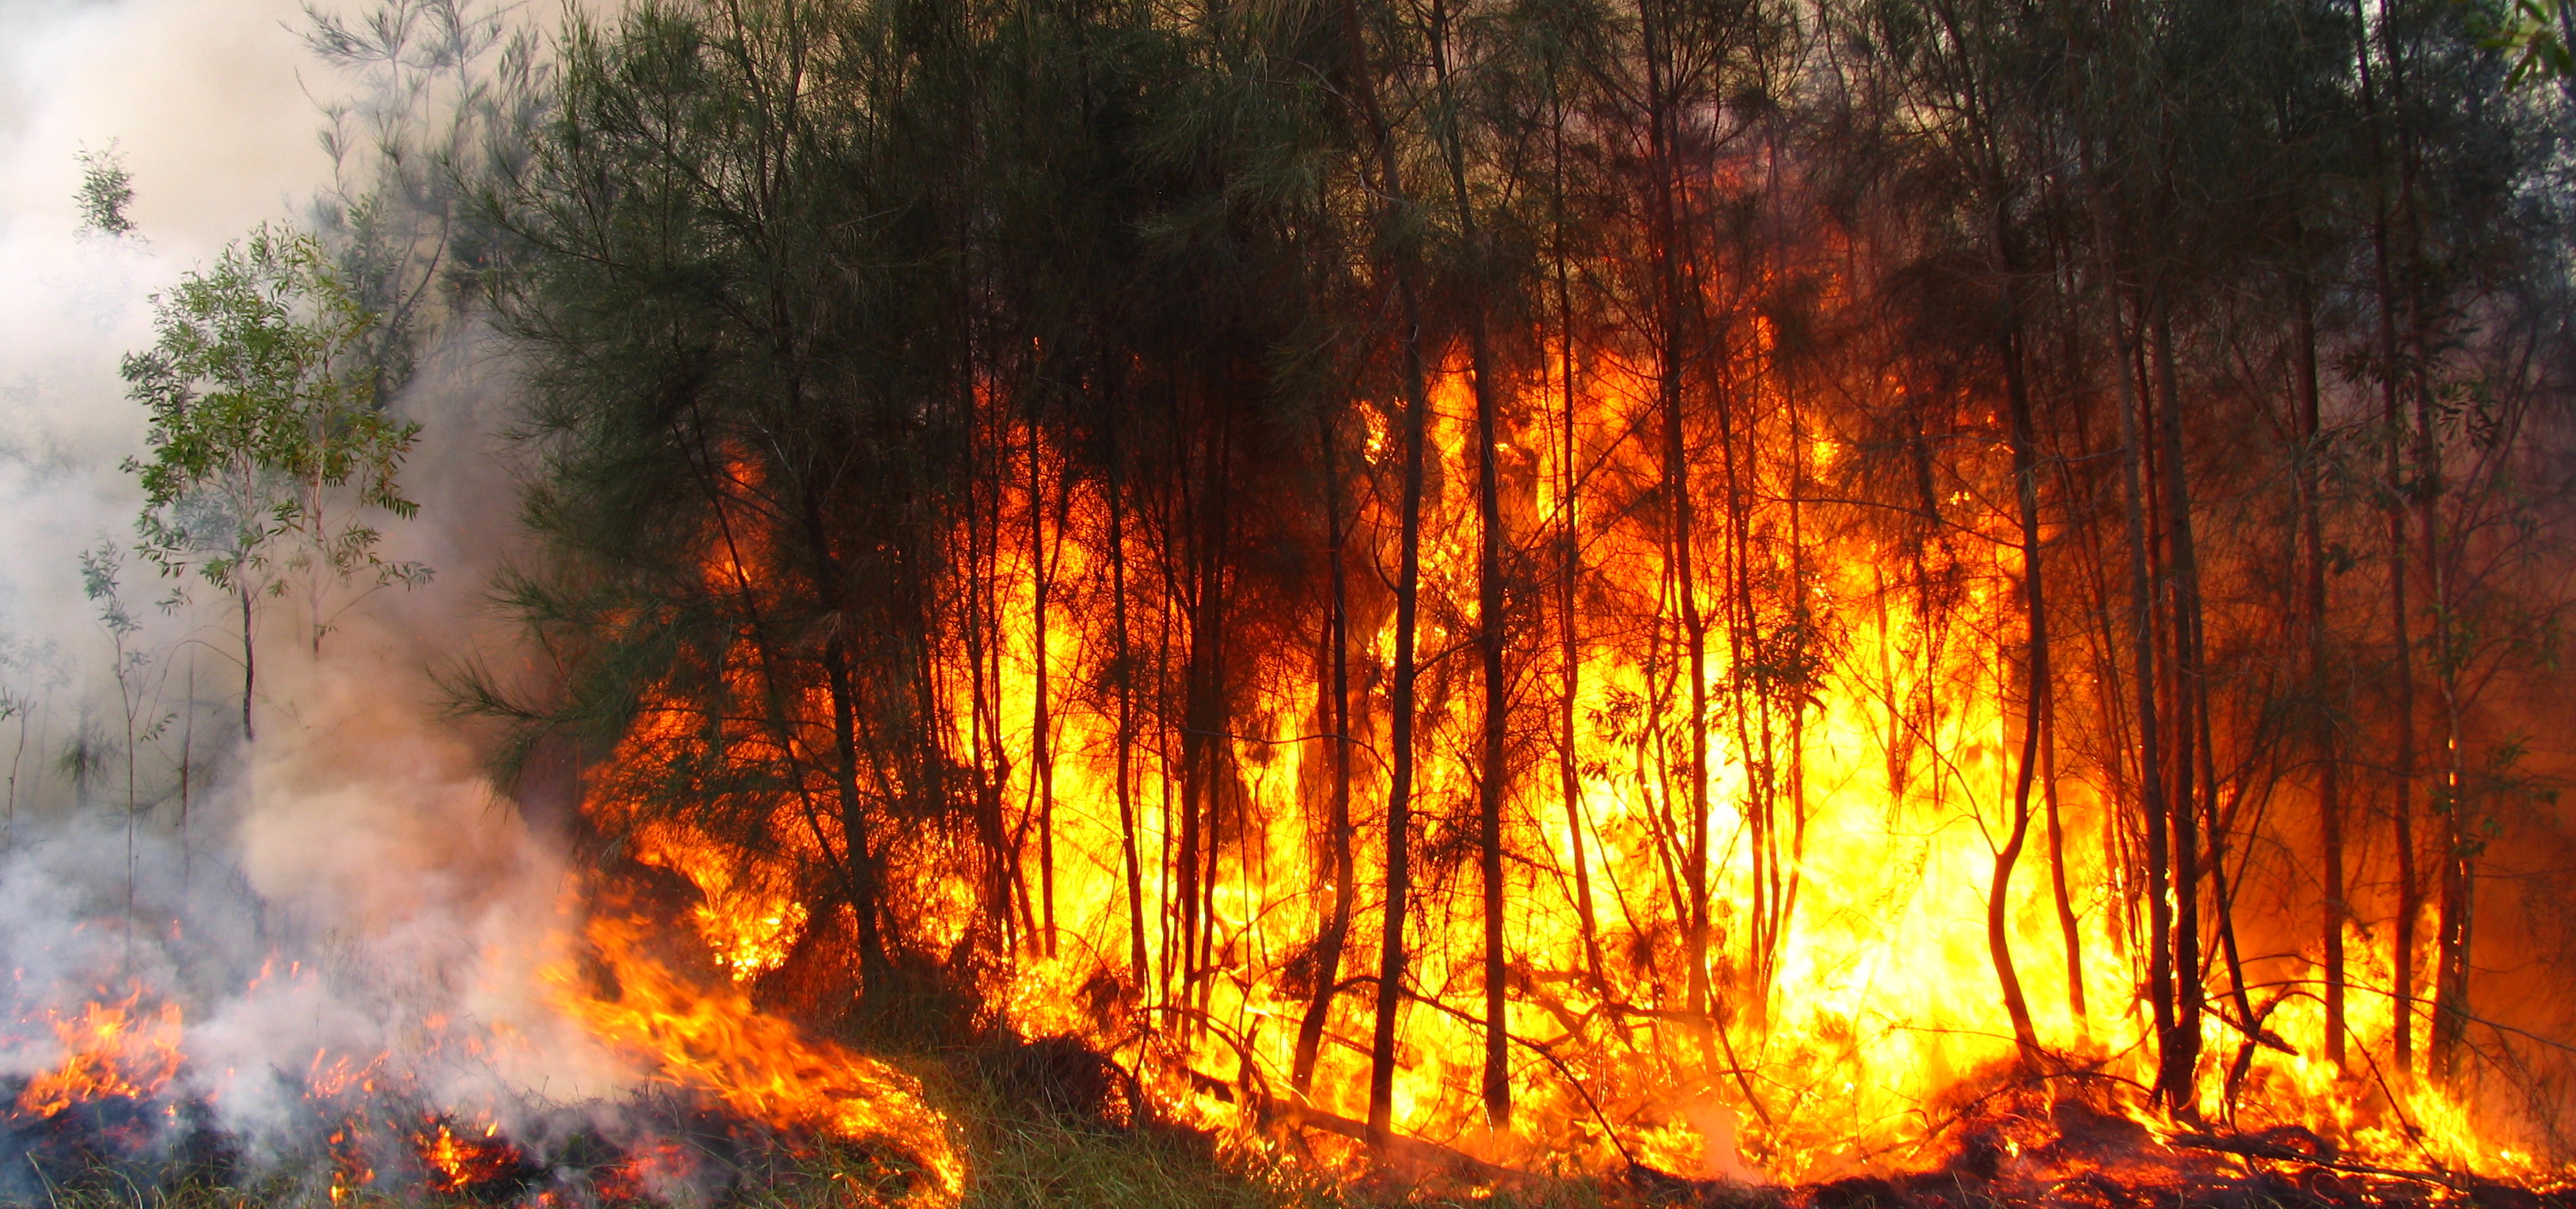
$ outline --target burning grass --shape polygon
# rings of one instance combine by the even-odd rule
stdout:
[[[972,1173],[954,1202],[959,1209],[2435,1209],[2556,1209],[2576,1205],[2576,1190],[2508,1185],[2459,1173],[2388,1169],[2341,1159],[2329,1144],[2300,1131],[2162,1133],[2031,1085],[1997,1095],[1941,1135],[1948,1150],[1919,1169],[1789,1186],[1685,1178],[1638,1165],[1612,1173],[1498,1169],[1426,1148],[1391,1162],[1364,1162],[1332,1147],[1329,1130],[1209,1131],[1133,1114],[1124,1102],[1087,1095],[1080,1080],[1040,1083],[1029,1075],[1079,1064],[1077,1052],[1056,1042],[980,1047],[924,1067],[929,1101],[953,1123],[961,1161]],[[505,1139],[475,1153],[514,1155],[513,1175],[443,1182],[435,1177],[338,1193],[331,1162],[256,1174],[219,1154],[155,1167],[92,1157],[88,1165],[64,1170],[39,1162],[38,1202],[56,1209],[259,1209],[275,1206],[422,1207],[667,1205],[704,1209],[890,1209],[940,1202],[942,1190],[930,1173],[886,1149],[823,1136],[752,1136],[710,1117],[696,1136],[673,1130],[572,1182],[563,1177],[586,1143],[557,1144],[550,1173]],[[447,1147],[474,1149],[447,1125],[418,1135],[425,1165]],[[634,1175],[655,1161],[697,1177],[650,1186]],[[613,1154],[592,1138],[591,1162]]]

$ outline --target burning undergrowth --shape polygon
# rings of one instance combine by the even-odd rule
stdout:
[[[159,827],[120,828],[89,811],[20,834],[0,868],[0,1201],[191,1188],[259,1189],[259,1200],[318,1204],[390,1197],[499,1204],[709,1203],[740,1187],[769,1187],[822,1163],[867,1202],[954,1205],[965,1171],[917,1078],[766,1013],[697,939],[669,877],[637,864],[577,870],[475,772],[465,747],[335,670],[304,683],[302,726],[279,731],[198,804],[200,839],[189,845]]]
[[[2395,1167],[2345,1153],[2336,1143],[2296,1124],[2246,1130],[2218,1124],[2151,1124],[2116,1108],[2118,1099],[2097,1086],[2081,1091],[2035,1082],[2016,1082],[1989,1094],[1929,1138],[1916,1162],[1884,1174],[1853,1175],[1792,1188],[1770,1188],[1683,1178],[1631,1163],[1624,1180],[1626,1191],[1650,1203],[1730,1209],[1981,1209],[1998,1206],[2048,1206],[2066,1209],[2150,1209],[2156,1205],[2205,1209],[2348,1209],[2364,1206],[2474,1205],[2486,1209],[2529,1209],[2576,1204],[2576,1192],[2562,1183],[2504,1181],[2427,1162]]]
[[[2353,1154],[2302,1125],[2157,1120],[2132,1088],[2090,1069],[2058,1069],[2039,1079],[2005,1066],[1960,1081],[1909,1149],[1864,1158],[1869,1173],[1796,1185],[1676,1174],[1634,1157],[1601,1171],[1564,1159],[1501,1164],[1422,1138],[1369,1149],[1362,1124],[1273,1095],[1256,1083],[1198,1077],[1189,1096],[1163,1094],[1115,1058],[1072,1036],[1022,1040],[1005,1026],[936,1063],[950,1117],[931,1105],[920,1080],[763,1013],[687,921],[691,893],[645,866],[626,865],[624,880],[592,874],[576,936],[541,972],[548,1004],[631,1073],[613,1094],[558,1098],[520,1078],[532,1039],[491,1021],[389,1012],[392,1042],[371,1050],[343,1042],[245,1073],[224,1024],[256,1015],[277,1035],[333,1009],[334,972],[293,963],[264,970],[201,1018],[142,979],[91,985],[73,1007],[35,1006],[20,970],[19,1010],[1,1040],[17,1063],[0,1082],[0,1199],[61,1204],[220,1189],[225,1205],[386,1202],[568,1207],[622,1204],[959,1205],[1204,1209],[1486,1203],[1548,1209],[2003,1209],[2350,1209],[2450,1205],[2521,1209],[2576,1205],[2576,1194],[2543,1178],[2510,1183],[2446,1166],[2429,1152],[2413,1167]],[[90,959],[139,952],[138,969],[155,964],[149,940],[92,922],[71,934]]]
[[[705,1204],[744,1184],[764,1185],[825,1159],[871,1201],[953,1205],[963,1180],[941,1116],[922,1104],[919,1084],[894,1069],[800,1034],[734,996],[708,993],[621,944],[632,924],[597,928],[584,972],[558,972],[561,1010],[600,1029],[598,1042],[632,1064],[636,1078],[615,1095],[550,1101],[545,1087],[512,1087],[493,1081],[495,1050],[526,1045],[506,1031],[434,1017],[419,1021],[397,1050],[315,1050],[301,1065],[213,1069],[193,1054],[181,1004],[134,985],[67,1010],[46,1007],[21,1016],[7,1040],[14,1054],[51,1050],[50,1065],[0,1079],[8,1108],[0,1120],[0,1197],[29,1202],[67,1188],[269,1187],[285,1199],[423,1198],[493,1204]],[[270,1011],[293,1011],[292,998],[251,986],[243,994]],[[317,978],[300,968],[271,972],[263,982],[309,986]]]

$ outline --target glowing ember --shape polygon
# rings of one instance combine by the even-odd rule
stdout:
[[[428,1174],[427,1190],[437,1193],[461,1193],[515,1175],[526,1161],[517,1148],[498,1136],[498,1126],[487,1124],[479,1130],[460,1135],[446,1120],[435,1120],[430,1129],[414,1134],[413,1142]]]

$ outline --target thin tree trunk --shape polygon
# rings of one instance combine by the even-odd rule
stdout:
[[[2168,940],[2172,933],[2172,904],[2168,897],[2170,815],[2165,798],[2164,770],[2156,695],[2159,679],[2153,632],[2154,618],[2145,517],[2144,441],[2140,413],[2142,405],[2116,271],[2112,270],[2112,237],[2107,200],[2097,187],[2093,198],[2094,218],[2110,295],[2109,319],[2121,416],[2124,523],[2129,554],[2130,638],[2133,652],[2135,705],[2140,758],[2137,786],[2146,816],[2140,829],[2147,866],[2144,890],[2149,915],[2148,992],[2158,1042],[2160,1072],[2171,1068],[2166,1055],[2175,1044],[2174,972]],[[2159,1076],[2157,1098],[2166,1099],[2170,1090]]]
[[[1396,1028],[1406,964],[1404,935],[1410,877],[1409,852],[1414,765],[1413,747],[1417,673],[1415,639],[1417,625],[1425,422],[1428,409],[1418,342],[1411,335],[1405,340],[1409,385],[1405,417],[1395,657],[1391,698],[1391,772],[1386,825],[1386,892],[1372,1045],[1368,1131],[1373,1143],[1382,1149],[1391,1138]],[[1419,332],[1419,317],[1409,284],[1401,287],[1408,330]]]
[[[2071,899],[2054,753],[2056,748],[2054,691],[2043,695],[2049,706],[2040,743],[2040,773],[2050,864],[2053,903],[2061,935],[2069,1011],[2081,1034],[2089,1039],[2089,1024],[2085,990],[2080,925]]]
[[[1481,1094],[1489,1125],[1507,1130],[1512,1112],[1508,1054],[1502,815],[1507,791],[1508,681],[1505,674],[1502,527],[1499,487],[1497,401],[1482,292],[1471,285],[1467,326],[1477,449],[1478,567],[1478,614],[1476,642],[1480,656],[1483,696],[1477,788],[1485,1014]],[[1471,262],[1480,262],[1484,252],[1466,177],[1465,153],[1457,122],[1448,57],[1448,11],[1444,0],[1432,0],[1431,61],[1443,99],[1441,133],[1462,245]]]
[[[1698,604],[1693,560],[1694,526],[1682,393],[1682,285],[1678,251],[1680,216],[1675,179],[1672,100],[1665,95],[1665,66],[1654,0],[1647,0],[1639,8],[1648,82],[1649,162],[1652,173],[1650,228],[1657,253],[1656,389],[1661,425],[1662,488],[1668,521],[1667,556],[1684,632],[1688,678],[1687,851],[1684,861],[1684,936],[1687,986],[1686,1011],[1705,1039],[1720,1028],[1712,1007],[1709,973],[1710,812],[1707,783],[1706,625]]]
[[[187,889],[192,873],[192,848],[190,844],[189,829],[192,800],[193,750],[193,728],[196,705],[195,693],[196,653],[192,647],[189,657],[185,691],[178,803],[177,837],[182,857],[182,890]]]
[[[1607,985],[1589,872],[1578,751],[1577,719],[1581,673],[1581,649],[1577,624],[1581,565],[1577,417],[1576,355],[1564,212],[1564,109],[1551,74],[1551,147],[1555,186],[1551,202],[1555,241],[1552,262],[1560,341],[1563,425],[1559,455],[1560,564],[1558,570],[1561,674],[1558,748],[1560,777],[1574,877],[1575,905],[1588,976],[1595,995],[1606,994]]]
[[[1351,749],[1348,670],[1346,531],[1342,510],[1335,422],[1329,414],[1318,417],[1328,523],[1329,600],[1326,638],[1333,777],[1327,831],[1333,879],[1330,915],[1316,943],[1315,985],[1299,1027],[1291,1074],[1292,1089],[1302,1097],[1309,1090],[1331,1005],[1339,989],[1344,954],[1356,894],[1354,849],[1351,833]]]
[[[2457,1080],[2469,1013],[2470,950],[2473,934],[2476,822],[2464,781],[2462,722],[2450,596],[2441,546],[2440,503],[2447,486],[2430,390],[2420,381],[2414,383],[2417,461],[2413,500],[2417,518],[2431,614],[2431,663],[2442,725],[2443,784],[2436,804],[2443,821],[2438,887],[2431,1069],[2446,1084]],[[2415,345],[2426,349],[2434,344],[2419,309]]]
[[[2300,448],[2296,475],[2304,568],[2303,601],[2308,691],[2314,702],[2313,739],[2317,764],[2320,858],[2323,867],[2322,954],[2327,1058],[2340,1071],[2346,1064],[2346,961],[2343,932],[2347,915],[2340,757],[2334,712],[2327,703],[2327,656],[2329,603],[2321,520],[2321,420],[2314,316],[2303,284],[2297,321],[2293,386],[2299,413]]]
[[[824,644],[823,659],[831,711],[835,759],[832,770],[838,796],[847,862],[851,874],[852,908],[858,932],[863,993],[873,997],[882,995],[891,969],[880,926],[877,879],[870,837],[871,829],[858,783],[860,756],[857,728],[856,680],[850,667],[846,631],[836,626]],[[806,530],[804,535],[818,596],[828,611],[838,609],[842,602],[837,572],[818,496],[809,488],[801,492]]]
[[[1109,551],[1112,574],[1112,623],[1116,665],[1116,717],[1114,785],[1121,832],[1123,868],[1127,888],[1131,970],[1140,998],[1153,983],[1146,942],[1140,846],[1131,772],[1135,742],[1134,695],[1134,655],[1130,629],[1124,525],[1125,504],[1118,441],[1112,430],[1108,484]]]
[[[243,679],[241,714],[245,743],[255,739],[253,716],[253,702],[256,678],[254,618],[252,593],[247,583],[237,582],[236,589],[241,623]]]
[[[1389,250],[1399,300],[1405,398],[1395,654],[1391,691],[1390,780],[1386,820],[1385,901],[1370,1057],[1370,1093],[1366,1129],[1370,1143],[1382,1151],[1392,1139],[1392,1103],[1397,1025],[1406,967],[1404,936],[1410,886],[1409,838],[1415,765],[1416,651],[1425,429],[1429,410],[1419,301],[1403,248]],[[1376,95],[1375,78],[1355,0],[1342,0],[1342,17],[1355,71],[1355,85],[1377,161],[1377,189],[1388,211],[1378,218],[1381,241],[1394,232],[1404,193],[1391,131]]]
[[[2168,543],[2171,553],[2173,662],[2174,770],[2176,789],[2171,803],[2174,919],[2172,937],[2176,1003],[2175,1035],[2163,1050],[2161,1080],[2177,1113],[2196,1112],[2196,1072],[2199,1060],[2203,993],[2200,914],[2201,814],[2195,803],[2215,787],[2197,783],[2198,761],[2205,752],[2204,677],[2200,662],[2200,602],[2196,552],[2181,434],[2181,402],[2173,365],[2170,328],[2159,304],[2152,335],[2159,426],[2162,432]]]
[[[1054,764],[1048,636],[1048,607],[1054,567],[1048,551],[1042,442],[1039,425],[1032,419],[1029,424],[1028,459],[1028,497],[1033,608],[1032,645],[1034,692],[1031,744],[1038,799],[1037,810],[1042,910],[1041,951],[1048,959],[1057,956],[1058,931],[1054,834]]]
[[[2006,334],[2004,353],[2011,442],[2023,552],[2022,592],[2025,616],[2025,691],[2023,735],[2014,792],[2011,828],[2006,844],[1997,853],[1987,908],[1988,945],[2024,1065],[2036,1073],[2044,1057],[2011,952],[2007,924],[2009,883],[2031,823],[2031,795],[2040,758],[2048,709],[2049,651],[2034,427],[2017,326]]]
[[[2392,931],[2392,1058],[2401,1075],[2412,1073],[2416,921],[2420,911],[2411,797],[2415,758],[2415,728],[2407,587],[2407,563],[2398,350],[2395,322],[2397,295],[2393,282],[2389,241],[2391,217],[2383,183],[2375,204],[2371,232],[2385,451],[2384,478],[2395,723],[2392,820],[2398,869],[2396,915]],[[2361,0],[2348,0],[2353,23],[2356,65],[2377,164],[2382,174],[2387,170],[2388,148],[2370,47],[2369,25]]]
[[[2415,929],[2421,906],[2411,796],[2415,770],[2415,710],[2409,610],[2404,473],[2400,453],[2402,435],[2393,315],[2394,296],[2386,260],[2385,215],[2374,234],[2378,252],[2383,420],[2387,445],[2384,468],[2387,495],[2386,528],[2391,636],[2394,677],[2395,751],[2393,818],[2398,869],[2397,916],[2392,932],[2393,1014],[2392,1060],[2401,1072],[2413,1071],[2414,988],[2417,982]]]

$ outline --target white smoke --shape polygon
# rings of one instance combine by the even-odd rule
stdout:
[[[126,559],[118,595],[139,622],[125,684],[109,674],[114,649],[80,576],[82,552],[130,544],[140,493],[119,464],[144,450],[145,414],[125,396],[118,359],[151,341],[149,298],[258,222],[296,217],[333,170],[316,139],[320,100],[345,83],[310,57],[296,0],[0,0],[0,682],[16,714],[0,721],[0,776],[7,776],[9,829],[0,859],[0,958],[13,983],[0,997],[0,1076],[31,1076],[63,1056],[43,1017],[139,988],[186,1005],[187,1081],[255,1160],[311,1145],[303,1090],[334,1056],[379,1056],[436,1108],[501,1120],[614,1092],[635,1076],[546,1007],[544,969],[562,966],[572,888],[557,850],[481,772],[474,744],[446,718],[431,669],[471,656],[507,658],[506,625],[477,606],[514,495],[494,432],[507,377],[467,335],[436,351],[393,407],[426,427],[403,478],[422,518],[386,524],[388,557],[428,561],[438,576],[428,588],[379,590],[346,612],[314,657],[283,625],[264,635],[259,743],[245,755],[238,746],[238,643],[222,610],[153,607],[174,586],[138,559]],[[135,238],[78,234],[79,152],[113,146],[133,176]],[[84,742],[93,759],[75,769],[63,756]]]

